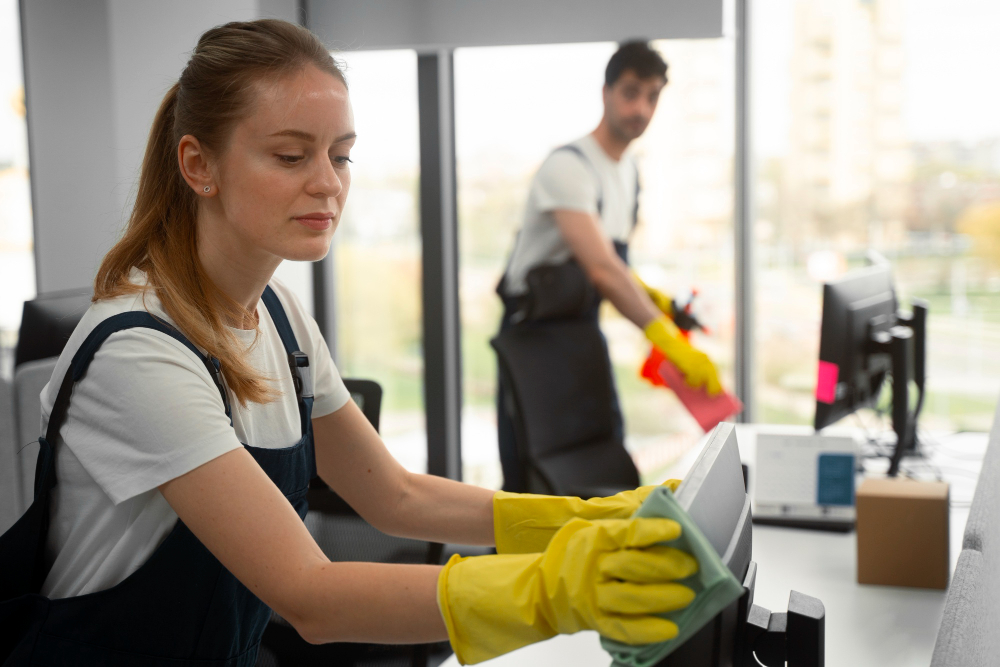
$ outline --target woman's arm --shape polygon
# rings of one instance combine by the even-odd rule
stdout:
[[[447,639],[448,635],[438,607],[436,592],[439,567],[426,565],[395,565],[364,563],[331,563],[321,551],[290,504],[246,450],[237,448],[159,487],[171,507],[212,554],[261,600],[290,622],[305,640],[314,643],[345,641],[385,643],[417,643]]]
[[[320,476],[363,517],[377,528],[388,534],[440,542],[482,545],[493,545],[493,491],[435,476],[407,472],[390,454],[374,429],[354,402],[349,400],[344,407],[333,413],[313,420],[317,467]]]

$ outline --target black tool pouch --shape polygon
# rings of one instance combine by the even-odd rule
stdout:
[[[598,291],[575,260],[569,260],[561,264],[536,266],[526,274],[527,293],[518,299],[518,308],[512,319],[513,323],[579,318],[593,312],[600,299]]]

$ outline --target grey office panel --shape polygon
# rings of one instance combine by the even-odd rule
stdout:
[[[17,510],[20,506],[20,490],[19,475],[15,473],[15,459],[16,445],[14,408],[11,383],[7,378],[0,376],[0,533],[5,532],[14,522],[19,515]]]
[[[637,37],[656,38],[711,38],[723,36],[723,0],[620,0],[614,3],[603,0],[399,0],[306,0],[310,27],[333,48],[340,50],[365,50],[411,48],[426,52],[455,47],[614,41]]]
[[[16,369],[14,383],[14,409],[16,430],[15,457],[14,472],[18,479],[15,486],[19,488],[20,496],[17,511],[19,515],[27,509],[32,500],[34,473],[38,450],[38,440],[41,435],[41,391],[50,379],[59,358],[52,357],[23,364]]]
[[[998,404],[986,452],[979,475],[973,500],[966,523],[963,539],[963,549],[972,549],[990,554],[997,554],[997,562],[1000,563],[1000,490],[1000,404]],[[1000,585],[1000,570],[998,573],[997,585]]]
[[[995,665],[1000,646],[996,640],[996,628],[1000,620],[995,592],[998,574],[995,570],[991,572],[983,553],[970,549],[961,551],[956,569],[947,593],[941,624],[936,640],[930,667],[989,667]]]

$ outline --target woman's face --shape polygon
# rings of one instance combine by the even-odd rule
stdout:
[[[222,224],[244,252],[256,250],[282,259],[313,261],[323,258],[328,252],[333,234],[339,223],[350,185],[350,152],[355,140],[353,115],[345,85],[334,76],[311,65],[291,76],[260,86],[252,114],[235,125],[227,148],[213,168],[218,184],[218,194],[205,203],[220,209]]]

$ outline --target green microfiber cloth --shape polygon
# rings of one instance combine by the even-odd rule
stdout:
[[[677,624],[680,633],[673,639],[655,644],[630,645],[601,637],[602,646],[613,658],[615,667],[650,667],[662,660],[710,621],[722,610],[742,595],[743,587],[722,561],[711,544],[691,518],[680,506],[669,489],[661,486],[650,494],[634,516],[668,518],[676,521],[682,526],[682,535],[666,545],[692,554],[699,562],[699,572],[678,582],[694,590],[696,597],[688,607],[661,615]]]

